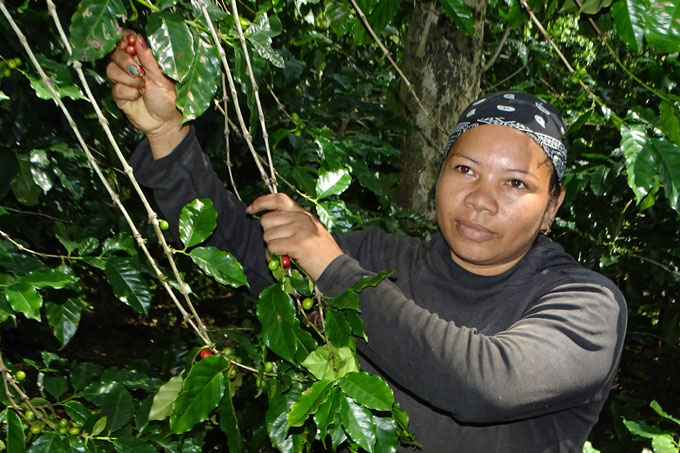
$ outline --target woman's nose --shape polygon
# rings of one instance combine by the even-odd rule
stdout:
[[[492,187],[488,183],[480,182],[470,189],[464,200],[465,204],[473,209],[477,212],[486,211],[492,214],[496,213],[498,207],[498,203],[496,195]]]

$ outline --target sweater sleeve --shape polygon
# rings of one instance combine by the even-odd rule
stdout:
[[[385,280],[376,287],[365,289],[360,295],[360,302],[368,343],[360,346],[361,351],[389,377],[432,406],[448,412],[461,422],[482,423],[510,421],[549,413],[604,399],[616,369],[625,327],[625,303],[616,289],[595,283],[565,283],[544,296],[520,320],[504,331],[494,335],[482,335],[472,328],[459,326],[421,307],[406,297],[393,281]],[[362,268],[359,262],[347,255],[341,255],[329,265],[316,284],[325,294],[334,295],[342,292],[362,276],[375,274]]]
[[[226,189],[212,167],[208,158],[202,151],[193,127],[189,133],[179,145],[169,155],[154,161],[147,141],[142,142],[131,156],[130,163],[136,177],[142,185],[151,189],[157,205],[170,226],[170,231],[179,243],[179,216],[184,205],[197,198],[209,198],[218,212],[218,224],[216,230],[205,245],[210,245],[233,254],[244,267],[252,293],[257,294],[273,280],[266,266],[265,249],[260,223],[245,213],[245,205]]]

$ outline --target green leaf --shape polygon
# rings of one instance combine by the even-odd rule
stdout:
[[[328,304],[340,310],[353,310],[357,312],[361,312],[360,311],[358,296],[354,289],[349,289],[344,292],[333,298]]]
[[[340,419],[345,430],[351,439],[355,442],[362,448],[370,453],[374,451],[374,447],[376,440],[376,427],[373,420],[373,416],[369,410],[359,405],[350,397],[344,396],[340,398],[341,409],[340,407]]]
[[[149,43],[160,66],[165,74],[176,81],[181,82],[190,70],[194,55],[193,37],[188,27],[181,17],[174,13],[167,11],[154,13],[149,16],[146,27]]]
[[[340,37],[344,36],[352,30],[355,26],[359,26],[355,18],[350,15],[350,3],[342,1],[333,0],[325,2],[325,7],[324,14],[329,21],[331,30]]]
[[[180,237],[186,248],[191,247],[204,241],[212,234],[217,225],[217,214],[210,199],[205,198],[203,199],[196,199],[184,206],[181,213],[179,223],[179,229]]]
[[[265,15],[258,15],[245,32],[244,34],[247,40],[252,44],[255,51],[263,58],[267,60],[275,66],[279,68],[284,68],[285,64],[284,60],[279,53],[272,48],[272,38],[280,34],[282,30],[281,21],[275,16],[269,18]]]
[[[616,31],[621,40],[627,45],[639,53],[643,49],[644,32],[646,17],[645,13],[648,6],[646,0],[617,0],[611,7],[611,13]]]
[[[90,434],[93,436],[97,436],[103,432],[106,427],[108,423],[108,417],[106,416],[101,416],[93,426],[92,431]]]
[[[469,7],[465,4],[463,0],[439,0],[443,7],[445,13],[448,18],[460,29],[468,36],[473,36],[475,24],[473,14]]]
[[[374,451],[376,453],[396,453],[398,442],[398,434],[396,422],[391,418],[374,416],[374,421],[376,428],[376,443]]]
[[[396,270],[393,269],[379,272],[377,275],[371,277],[365,276],[361,277],[354,285],[352,288],[357,292],[361,292],[368,287],[372,287],[376,286],[385,279],[396,272]]]
[[[122,34],[122,30],[117,23],[119,19],[124,20],[126,15],[125,8],[120,0],[83,0],[78,4],[78,9],[72,17],[69,29],[70,35],[70,41],[73,47],[71,59],[76,60],[94,61],[107,55],[114,49]]]
[[[656,435],[666,434],[666,432],[657,427],[640,424],[636,422],[623,419],[623,422],[627,429],[634,435],[646,438],[653,439]]]
[[[0,90],[0,102],[11,99],[10,97],[6,95],[3,91]]]
[[[67,415],[74,422],[81,426],[85,425],[91,415],[91,413],[89,409],[79,401],[75,400],[72,400],[67,402],[63,405]]]
[[[327,334],[329,342],[338,347],[344,346],[348,346],[350,338],[350,333],[351,329],[344,316],[343,313],[329,308],[326,312],[325,317],[326,334]]]
[[[222,356],[212,355],[201,360],[193,366],[184,382],[182,391],[173,405],[173,413],[170,419],[170,428],[176,435],[190,430],[197,424],[207,419],[210,413],[218,406],[225,392],[225,385],[223,371],[228,368],[228,362]]]
[[[48,376],[43,378],[42,384],[43,388],[51,395],[58,400],[68,389],[68,384],[66,378],[59,376]]]
[[[671,207],[680,213],[680,146],[666,140],[656,139],[652,139],[651,144],[661,157],[659,172],[664,185],[664,193]]]
[[[6,432],[6,439],[8,452],[12,452],[21,453],[25,452],[25,436],[20,417],[14,410],[6,409],[6,421],[7,425]]]
[[[635,195],[638,204],[653,190],[657,179],[657,165],[655,157],[657,153],[650,153],[651,148],[648,144],[650,139],[642,126],[629,126],[623,125],[620,130],[622,138],[621,141],[621,146],[626,163],[628,183]]]
[[[152,298],[150,290],[140,271],[132,260],[118,257],[112,257],[106,262],[105,273],[108,281],[111,285],[116,296],[122,302],[131,307],[138,313],[147,314]]]
[[[45,303],[46,314],[48,322],[53,329],[54,336],[58,339],[61,344],[61,348],[65,347],[73,337],[77,329],[81,317],[82,307],[82,302],[72,299],[68,299],[60,304],[49,302]]]
[[[176,85],[177,93],[176,104],[183,114],[183,122],[190,121],[200,116],[210,105],[220,82],[220,71],[221,65],[219,55],[216,48],[210,42],[210,38],[204,34],[194,34],[194,53],[189,70],[183,79]]]
[[[226,391],[217,411],[219,416],[220,429],[226,434],[228,450],[231,453],[239,453],[242,451],[243,445],[241,433],[238,425],[238,421],[232,399],[231,391]],[[231,386],[231,382],[227,379],[225,384]]]
[[[653,400],[650,404],[650,406],[658,415],[675,423],[679,425],[680,425],[680,419],[674,417],[669,414],[662,409],[659,403],[655,400]]]
[[[359,371],[358,365],[354,354],[350,348],[346,347],[337,348],[331,345],[322,345],[310,354],[301,364],[318,380],[334,380],[340,378],[349,373]]]
[[[114,236],[106,239],[102,246],[102,256],[116,251],[123,251],[130,255],[136,255],[136,250],[135,241],[133,237],[128,233],[124,232],[120,232]]]
[[[60,98],[70,98],[76,100],[85,98],[80,88],[74,82],[69,68],[65,65],[39,54],[35,57],[48,78],[51,82],[52,88]],[[26,71],[21,71],[24,76],[29,80],[30,84],[38,98],[46,100],[50,100],[54,98],[50,90],[47,85],[39,75],[35,75]]]
[[[248,286],[247,279],[241,265],[234,256],[217,248],[212,246],[206,247],[195,247],[189,254],[195,264],[201,268],[205,274],[214,278],[215,280],[224,285],[229,285],[233,287]]]
[[[74,283],[78,281],[78,277],[75,276],[70,268],[66,267],[60,267],[58,268],[54,268],[44,272],[36,271],[30,272],[28,275],[21,278],[19,282],[28,284],[38,289],[41,289],[47,286],[58,289],[62,288],[71,283]]]
[[[651,0],[651,7],[647,9],[647,17],[645,35],[647,42],[659,51],[667,53],[672,53],[680,51],[680,3],[675,1],[661,0]]]
[[[128,434],[128,435],[117,436],[113,442],[113,445],[117,453],[157,453],[158,450],[151,444],[141,439],[139,439]]]
[[[275,284],[268,287],[260,293],[256,314],[262,325],[262,329],[260,335],[266,346],[281,357],[292,362],[297,350],[297,338],[293,330],[297,323],[297,319],[295,315],[295,307],[293,302],[289,295],[284,292]]]
[[[107,417],[107,428],[109,432],[115,431],[128,424],[132,417],[134,410],[134,401],[130,393],[122,384],[115,382],[108,387],[107,391],[103,396],[100,403],[101,409],[101,413]]]
[[[352,397],[358,403],[368,408],[383,411],[390,411],[394,401],[394,396],[392,391],[386,383],[379,377],[363,372],[357,373],[350,373],[345,376],[339,381],[339,385],[345,395]]]
[[[340,406],[340,398],[343,396],[338,387],[334,386],[329,389],[329,394],[323,403],[320,404],[314,415],[314,421],[319,431],[319,437],[325,444],[325,439],[327,434],[328,426],[335,422],[337,413],[339,412]]]
[[[294,436],[288,431],[287,414],[290,407],[299,399],[301,391],[298,387],[293,387],[287,394],[276,394],[270,399],[265,418],[268,433],[271,442],[280,452],[291,453],[295,452],[294,447]]]
[[[652,437],[652,445],[654,453],[678,453],[679,450],[678,445],[675,441],[673,436],[669,434],[663,434]]]
[[[72,451],[71,450],[67,440],[55,432],[46,432],[33,442],[27,452],[30,453],[43,453],[66,452]]]
[[[288,426],[302,426],[308,418],[308,417],[316,412],[320,404],[324,402],[329,393],[329,387],[333,385],[331,380],[320,380],[311,385],[309,388],[303,391],[298,401],[292,405],[287,416]]]
[[[40,308],[42,306],[43,300],[40,294],[30,285],[22,283],[12,285],[5,290],[5,293],[7,300],[13,309],[17,312],[23,313],[27,318],[41,321]]]
[[[37,204],[41,193],[41,189],[34,181],[31,171],[32,166],[29,160],[29,156],[23,155],[18,155],[17,157],[18,171],[11,183],[12,192],[19,202],[27,206],[33,206]]]
[[[349,173],[346,169],[338,169],[340,170],[329,171],[321,170],[316,185],[316,189],[317,199],[320,200],[328,196],[341,194],[343,192],[348,188],[351,183],[351,177]]]
[[[171,378],[159,388],[158,392],[154,395],[153,402],[148,417],[149,421],[156,420],[163,420],[172,414],[172,406],[176,399],[182,389],[183,380],[180,374]]]
[[[660,127],[669,139],[676,144],[680,146],[680,110],[673,105],[665,101],[660,104]]]
[[[612,2],[612,0],[585,0],[582,4],[578,14],[583,13],[592,15],[597,14],[600,10],[609,6]]]

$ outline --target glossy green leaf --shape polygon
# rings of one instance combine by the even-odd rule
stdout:
[[[621,146],[624,156],[627,170],[628,184],[634,192],[638,204],[653,190],[657,176],[657,163],[655,157],[655,153],[650,153],[650,147],[646,145],[650,139],[643,128],[639,126],[629,126],[621,126]]]
[[[645,35],[647,42],[657,50],[661,52],[671,53],[680,51],[680,3],[675,1],[661,0],[651,0],[651,6],[647,10],[647,17]]]
[[[115,382],[106,390],[108,390],[103,396],[101,400],[101,413],[107,417],[107,430],[111,432],[115,431],[128,424],[132,417],[134,410],[135,404],[132,396],[128,390],[122,384]]]
[[[621,40],[627,45],[638,52],[642,50],[646,17],[645,13],[648,6],[646,0],[617,0],[611,7],[611,13],[616,31]]]
[[[349,373],[359,371],[355,356],[351,349],[347,347],[337,348],[331,345],[323,345],[318,348],[309,355],[301,364],[318,380],[334,380],[340,378]]]
[[[183,380],[181,375],[178,375],[171,378],[159,388],[158,392],[154,395],[152,405],[148,417],[149,421],[158,420],[163,420],[172,414],[172,406],[180,392],[182,390]]]
[[[680,146],[666,140],[656,139],[652,139],[651,144],[661,157],[661,163],[659,171],[664,185],[664,194],[671,207],[680,213]]]
[[[42,386],[44,389],[46,391],[56,399],[59,399],[69,388],[66,377],[56,376],[45,376],[42,381]]]
[[[325,439],[327,435],[329,426],[336,422],[338,413],[340,408],[340,398],[342,397],[342,393],[337,386],[334,386],[329,389],[329,393],[326,399],[322,402],[314,413],[313,418],[319,433],[319,438],[325,443]]]
[[[302,426],[309,417],[316,412],[322,402],[323,403],[328,396],[332,381],[328,380],[320,380],[313,384],[301,394],[299,400],[291,406],[287,416],[288,426]]]
[[[675,440],[673,435],[669,434],[663,434],[652,437],[652,446],[654,453],[679,453],[679,447]]]
[[[217,225],[217,214],[210,199],[196,199],[184,206],[181,213],[179,221],[179,228],[180,238],[187,248],[198,244],[210,237]]]
[[[59,289],[71,283],[74,283],[78,281],[78,277],[74,275],[70,268],[64,267],[54,268],[44,272],[36,271],[31,272],[27,275],[21,278],[19,282],[28,284],[38,289],[49,287]]]
[[[248,286],[247,280],[243,268],[233,255],[218,249],[212,246],[206,247],[197,247],[191,250],[190,255],[194,263],[202,269],[204,273],[212,277],[221,284],[235,287],[244,286]]]
[[[680,107],[677,107],[665,101],[660,104],[660,127],[669,139],[676,144],[680,146]]]
[[[266,346],[281,357],[289,361],[293,361],[297,348],[297,338],[293,330],[297,323],[296,313],[294,304],[289,295],[284,292],[276,285],[272,285],[261,292],[259,296],[259,301],[256,312],[262,326],[260,335]]]
[[[102,416],[97,420],[93,426],[92,431],[90,434],[93,436],[97,436],[103,432],[106,427],[108,423],[108,417],[106,416]]]
[[[136,244],[134,238],[128,232],[119,232],[118,234],[105,240],[102,245],[102,254],[105,255],[113,252],[120,251],[126,252],[129,255],[134,255],[136,252]]]
[[[586,0],[581,3],[581,6],[579,10],[579,14],[582,13],[593,15],[598,13],[604,8],[608,7],[612,2],[612,0]]]
[[[343,314],[350,328],[353,335],[363,338],[367,341],[367,337],[364,330],[364,326],[363,321],[358,312],[354,311],[344,311]]]
[[[344,316],[341,312],[329,308],[325,314],[325,320],[326,332],[329,342],[338,347],[348,346],[350,338],[351,329]]]
[[[63,405],[67,415],[71,420],[81,426],[85,425],[91,415],[90,410],[83,404],[79,401],[76,400],[72,400],[67,402]]]
[[[122,302],[131,307],[138,313],[146,314],[151,303],[152,295],[147,283],[138,268],[132,260],[118,257],[112,257],[107,262],[105,268],[105,274],[109,283],[110,283],[116,296]]]
[[[34,182],[31,170],[32,166],[27,155],[17,155],[18,172],[10,184],[13,194],[21,204],[28,206],[33,206],[38,203],[41,192],[40,187]]]
[[[290,391],[285,394],[278,394],[273,396],[269,401],[268,408],[265,417],[268,435],[273,446],[282,452],[289,453],[295,452],[294,446],[294,436],[288,430],[287,416],[289,409],[300,397],[301,391],[298,387],[293,387]]]
[[[475,25],[473,13],[463,0],[439,0],[443,7],[445,13],[448,18],[460,29],[468,36],[474,36],[474,29]]]
[[[247,40],[252,44],[255,51],[263,58],[267,60],[275,66],[279,68],[285,68],[285,63],[281,55],[272,48],[272,38],[280,34],[282,30],[281,22],[276,16],[268,17],[265,15],[258,15],[245,32],[244,34]]]
[[[6,409],[6,439],[8,452],[12,452],[21,453],[25,452],[25,444],[26,440],[20,417],[14,410]]]
[[[191,430],[196,424],[206,420],[211,412],[218,406],[225,392],[225,385],[223,371],[228,368],[228,362],[222,356],[214,355],[202,359],[192,367],[184,382],[182,390],[173,405],[173,413],[170,419],[170,426],[172,431],[177,434]]]
[[[658,435],[666,434],[667,432],[655,426],[651,426],[637,423],[637,422],[627,420],[623,420],[623,423],[630,432],[635,435],[638,436],[651,439]]]
[[[121,0],[83,0],[78,4],[78,9],[71,19],[69,30],[71,43],[73,47],[71,59],[78,60],[94,61],[107,55],[114,49],[123,33],[118,21],[123,22],[126,17],[126,11]]]
[[[386,383],[380,377],[371,375],[365,372],[356,372],[354,373],[349,373],[339,380],[339,385],[345,395],[352,397],[358,403],[368,408],[383,411],[390,411],[394,401],[394,396],[392,391]]]
[[[374,416],[374,421],[376,428],[376,442],[374,452],[377,453],[396,453],[398,444],[398,431],[396,422],[391,418]]]
[[[373,452],[376,440],[376,427],[371,412],[358,404],[350,397],[344,396],[340,398],[340,419],[345,430],[351,439],[368,452]]]
[[[70,452],[71,450],[67,440],[55,432],[45,432],[32,443],[27,451],[29,453],[41,453]]]
[[[149,44],[161,68],[166,75],[178,82],[182,81],[189,72],[194,56],[193,36],[187,25],[180,16],[169,11],[164,11],[159,13],[153,13],[148,18],[146,29]]]
[[[329,304],[334,307],[341,310],[352,310],[360,312],[358,295],[353,289],[349,289],[335,297],[333,299]]]
[[[59,341],[62,348],[66,346],[73,337],[76,332],[81,316],[82,308],[82,304],[80,300],[68,299],[61,304],[49,302],[45,304],[46,317],[53,330],[53,334]]]
[[[228,450],[231,453],[240,453],[243,448],[243,442],[231,394],[231,391],[226,391],[217,410],[219,417],[219,422],[221,430],[226,434]],[[231,386],[231,382],[227,379],[225,384]]]
[[[30,285],[22,283],[12,285],[5,290],[5,295],[9,304],[17,312],[23,313],[27,318],[39,321],[41,320],[40,309],[43,303],[43,300],[40,294]]]
[[[679,425],[680,425],[680,419],[674,417],[663,410],[659,403],[655,400],[653,400],[650,404],[650,406],[658,415]]]
[[[221,62],[216,48],[211,43],[208,35],[202,33],[194,35],[194,54],[188,71],[182,80],[177,85],[177,95],[176,104],[183,114],[183,122],[191,121],[198,117],[210,107],[214,96],[220,82],[220,74]]]
[[[150,443],[132,436],[130,435],[124,435],[120,436],[117,436],[113,442],[113,445],[117,453],[157,453],[158,450]]]
[[[319,200],[332,195],[338,195],[345,191],[351,185],[351,177],[348,171],[343,169],[332,171],[327,171],[321,170],[316,184],[316,191],[317,199]]]
[[[396,272],[393,268],[392,270],[382,271],[375,275],[370,277],[366,276],[361,277],[352,287],[356,292],[360,292],[368,287],[372,287],[376,286],[385,279]]]
[[[39,54],[35,57],[51,83],[52,88],[60,98],[70,98],[76,100],[86,98],[80,89],[74,82],[70,69],[64,64],[59,63]],[[34,74],[27,71],[22,71],[22,73],[28,80],[37,97],[44,100],[50,100],[54,98],[51,91],[43,80],[38,74]]]
[[[356,26],[360,26],[357,20],[350,15],[350,9],[351,3],[337,0],[330,0],[325,2],[325,8],[324,12],[326,17],[329,21],[331,30],[339,36],[341,37],[347,34]]]

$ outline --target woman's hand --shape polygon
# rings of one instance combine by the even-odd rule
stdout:
[[[117,105],[134,125],[147,136],[151,146],[153,155],[157,159],[170,153],[181,141],[188,132],[188,126],[182,124],[182,113],[175,107],[176,92],[174,83],[163,74],[152,52],[141,35],[137,35],[131,31],[125,31],[122,39],[111,56],[111,61],[106,69],[107,76],[114,84],[112,91],[113,98]],[[129,46],[134,50],[133,55],[128,52]]]
[[[316,217],[301,207],[285,194],[278,193],[261,196],[248,206],[246,212],[253,213],[268,211],[260,217],[263,230],[263,236],[269,251],[278,255],[287,255],[295,259],[298,263],[314,281],[318,279],[329,264],[337,257],[344,253],[330,234]]]

